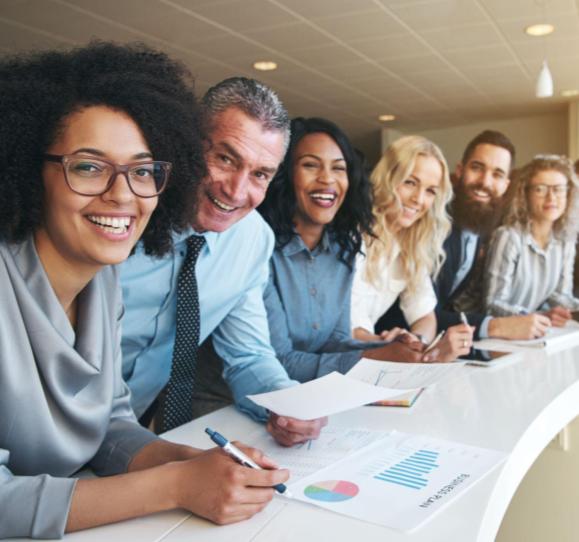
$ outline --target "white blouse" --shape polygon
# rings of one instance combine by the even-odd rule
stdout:
[[[437,302],[431,279],[425,271],[415,291],[411,292],[407,290],[407,282],[402,265],[399,246],[396,244],[393,248],[391,257],[389,261],[385,260],[381,266],[380,288],[375,287],[364,278],[366,263],[365,255],[358,254],[356,261],[356,269],[352,288],[351,311],[351,322],[352,330],[359,327],[373,333],[375,324],[384,313],[391,307],[398,297],[400,297],[400,307],[407,321],[410,325],[434,310]]]

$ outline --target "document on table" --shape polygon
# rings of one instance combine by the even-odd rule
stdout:
[[[336,372],[333,372],[323,377],[288,388],[256,395],[248,395],[247,397],[257,404],[264,407],[278,415],[292,417],[303,420],[311,420],[351,409],[380,400],[389,399],[400,395],[405,390],[384,388],[365,383],[345,376]]]
[[[435,363],[402,363],[377,361],[363,358],[345,375],[373,385],[387,388],[402,389],[422,388],[431,386],[442,380],[463,370],[465,364],[460,362],[443,364]]]
[[[403,531],[413,531],[505,460],[507,453],[429,437],[394,432],[386,438],[316,473],[289,485],[295,499],[355,518]]]
[[[272,436],[267,433],[265,429],[260,428],[243,440],[248,444],[263,451],[267,455],[276,461],[280,466],[290,470],[290,479],[291,483],[320,470],[357,451],[389,435],[391,431],[379,431],[367,429],[328,425],[324,427],[318,439],[312,440],[290,447],[285,447],[276,443]]]
[[[579,323],[570,320],[565,327],[552,327],[548,329],[544,337],[528,340],[518,340],[496,339],[491,338],[473,342],[473,346],[478,349],[485,350],[492,350],[512,352],[523,350],[530,348],[551,348],[561,346],[567,347],[579,344]]]

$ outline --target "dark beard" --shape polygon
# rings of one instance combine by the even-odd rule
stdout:
[[[451,214],[454,224],[460,228],[468,230],[479,235],[483,238],[487,237],[495,230],[499,223],[502,215],[502,198],[492,197],[489,203],[485,204],[478,201],[473,201],[465,191],[462,182],[454,185],[455,191],[455,197],[451,205]]]

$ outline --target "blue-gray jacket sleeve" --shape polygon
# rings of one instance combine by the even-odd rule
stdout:
[[[0,449],[0,539],[15,537],[46,538],[61,538],[64,534],[68,513],[76,479],[68,478],[58,478],[47,475],[29,476],[16,476],[8,469],[9,451],[4,449]]]
[[[100,476],[108,476],[127,472],[130,461],[144,446],[159,439],[154,433],[139,425],[130,403],[130,391],[122,376],[122,365],[121,340],[122,332],[121,323],[124,312],[119,288],[117,300],[118,312],[115,341],[115,392],[112,407],[109,426],[102,444],[89,464],[95,473]]]

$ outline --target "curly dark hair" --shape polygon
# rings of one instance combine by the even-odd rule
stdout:
[[[362,234],[370,235],[373,221],[370,183],[367,171],[364,166],[362,154],[353,147],[345,133],[331,121],[321,118],[306,118],[298,117],[291,121],[291,137],[288,150],[282,163],[268,190],[265,200],[258,210],[275,232],[277,248],[285,246],[295,234],[293,219],[296,211],[296,201],[292,176],[292,165],[296,146],[304,136],[314,133],[324,133],[331,137],[339,147],[346,161],[349,185],[345,198],[332,223],[327,226],[327,230],[340,247],[339,259],[352,268],[354,257],[361,250]]]
[[[172,173],[166,190],[161,196],[143,236],[145,252],[160,256],[172,248],[171,231],[184,229],[191,219],[198,182],[205,172],[202,150],[198,104],[193,92],[193,82],[186,68],[163,53],[141,44],[124,45],[95,41],[84,47],[64,52],[52,51],[5,57],[0,60],[0,218],[0,239],[11,242],[20,242],[41,225],[43,217],[43,185],[40,181],[44,154],[58,136],[68,116],[86,107],[103,105],[127,113],[139,127],[155,159],[173,163]]]

